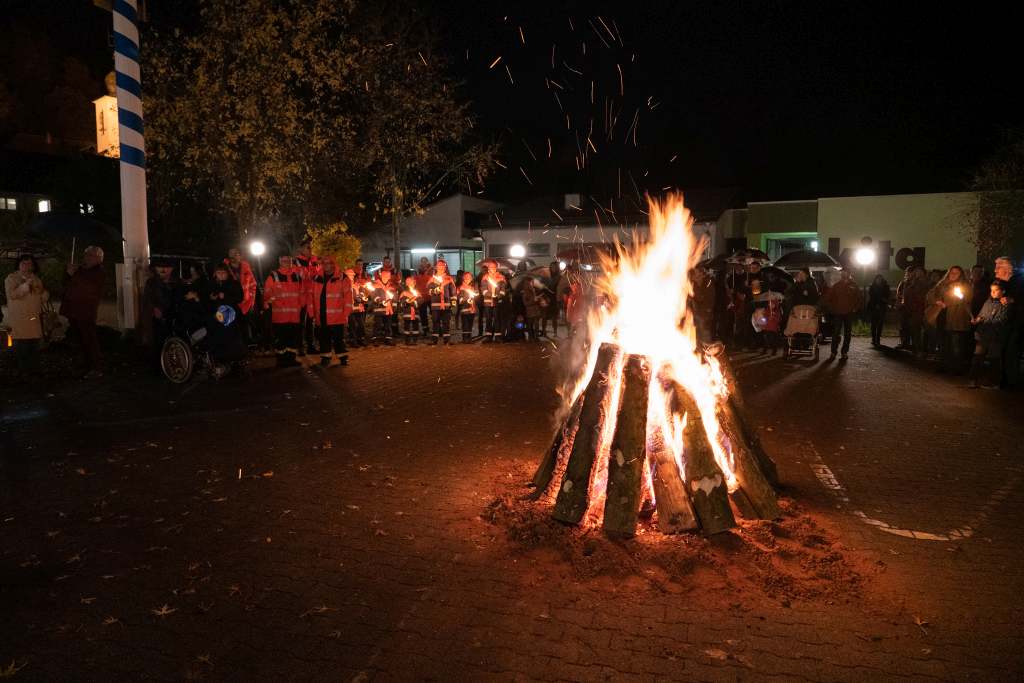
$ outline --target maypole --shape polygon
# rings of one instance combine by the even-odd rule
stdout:
[[[118,273],[118,294],[122,329],[135,328],[137,316],[137,295],[149,256],[146,191],[145,152],[141,82],[139,62],[140,44],[138,25],[138,0],[115,0],[112,5],[116,96],[118,108],[121,204],[124,264]]]

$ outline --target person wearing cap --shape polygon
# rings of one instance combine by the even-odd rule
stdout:
[[[405,280],[404,286],[399,296],[399,315],[401,323],[401,332],[405,340],[406,345],[416,345],[416,339],[421,333],[423,319],[420,313],[423,299],[427,299],[417,285],[416,277],[408,276]]]
[[[320,260],[321,272],[313,277],[307,290],[307,312],[318,333],[321,367],[331,366],[332,354],[337,360],[339,365],[347,365],[348,359],[345,341],[345,332],[353,306],[353,293],[351,281],[336,272],[336,264],[332,257],[325,257]]]
[[[397,286],[392,277],[393,271],[381,269],[377,274],[377,278],[373,283],[373,291],[372,296],[374,318],[373,327],[373,342],[375,346],[380,344],[393,345],[397,324]]]
[[[278,367],[290,367],[299,365],[296,358],[301,341],[300,312],[304,299],[306,288],[302,272],[294,267],[291,255],[280,255],[279,266],[268,275],[264,288],[264,307],[270,309]]]
[[[508,284],[506,279],[498,270],[498,263],[492,259],[488,259],[484,264],[487,270],[481,281],[482,312],[485,322],[484,344],[493,342],[498,338],[504,340],[504,327],[501,313],[503,303],[508,293]]]
[[[432,317],[431,325],[432,331],[432,343],[436,346],[442,338],[445,344],[450,344],[450,328],[451,312],[456,301],[457,293],[454,281],[448,272],[447,262],[440,258],[435,265],[435,272],[429,282],[428,292]]]
[[[365,315],[370,298],[370,290],[365,286],[370,282],[368,278],[359,275],[355,268],[347,268],[344,275],[349,280],[353,296],[353,304],[348,323],[348,347],[362,347],[366,345]],[[357,264],[362,263],[357,260]]]

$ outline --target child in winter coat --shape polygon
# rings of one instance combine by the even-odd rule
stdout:
[[[399,296],[399,305],[402,330],[406,345],[415,345],[417,336],[421,335],[423,320],[420,314],[423,297],[417,287],[416,277],[408,276],[405,280],[405,286]]]
[[[998,387],[998,379],[1001,375],[1002,348],[1007,319],[1009,314],[1009,307],[1001,301],[1005,295],[1004,285],[998,280],[990,284],[990,298],[985,301],[979,313],[971,322],[975,325],[975,347],[970,374],[970,388],[980,387],[993,388]],[[986,358],[990,365],[987,381],[980,383],[984,376]]]
[[[464,272],[458,291],[457,304],[458,318],[461,324],[462,341],[467,344],[472,337],[473,322],[477,312],[477,305],[479,293],[475,287],[472,273]]]

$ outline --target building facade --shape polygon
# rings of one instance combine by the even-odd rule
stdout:
[[[980,208],[980,196],[975,192],[820,198],[804,201],[750,202],[745,209],[730,209],[720,215],[718,222],[723,254],[744,247],[760,248],[773,260],[796,249],[811,249],[828,253],[860,276],[868,278],[879,272],[892,281],[906,266],[917,263],[927,268],[945,269],[954,264],[968,268],[976,263],[977,253],[965,226],[975,225]]]

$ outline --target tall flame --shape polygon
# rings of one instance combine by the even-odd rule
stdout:
[[[717,418],[718,401],[727,395],[727,385],[716,360],[699,347],[688,299],[693,292],[689,274],[702,255],[706,240],[695,237],[692,218],[680,195],[671,195],[663,201],[649,200],[650,233],[642,242],[636,235],[631,245],[616,244],[615,254],[602,258],[602,273],[592,282],[594,297],[587,321],[588,356],[583,370],[565,394],[569,406],[582,393],[595,369],[598,351],[603,344],[613,344],[621,349],[620,361],[612,369],[606,422],[591,483],[591,494],[588,516],[592,521],[600,515],[608,458],[622,382],[622,365],[628,353],[645,356],[650,370],[648,438],[669,449],[684,472],[683,430],[687,416],[674,412],[671,383],[680,383],[695,400],[716,460],[732,491],[737,485],[731,456]],[[645,494],[651,497],[649,472],[645,472]]]

